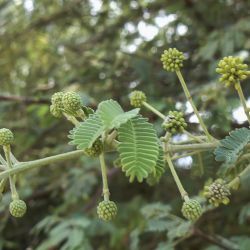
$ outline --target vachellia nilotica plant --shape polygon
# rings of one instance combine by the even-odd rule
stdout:
[[[242,177],[250,173],[249,154],[245,149],[250,142],[250,128],[243,128],[231,131],[227,137],[219,141],[211,135],[193,101],[181,72],[185,58],[183,53],[173,47],[163,52],[161,59],[164,70],[176,73],[188,101],[191,105],[203,131],[201,135],[194,134],[187,132],[187,124],[182,112],[175,110],[170,111],[167,115],[163,114],[149,104],[146,95],[137,89],[130,94],[130,102],[134,109],[125,112],[115,100],[107,100],[100,103],[95,111],[88,107],[82,105],[81,97],[75,92],[57,92],[52,96],[50,110],[52,115],[58,118],[64,117],[75,126],[69,133],[70,144],[76,146],[77,150],[29,162],[19,162],[11,152],[11,144],[14,139],[13,133],[5,128],[0,129],[0,143],[3,147],[5,158],[0,155],[1,170],[0,177],[0,193],[4,191],[7,180],[9,180],[12,200],[9,206],[10,213],[15,217],[22,217],[27,210],[25,202],[19,198],[16,187],[16,175],[24,171],[84,155],[88,157],[99,157],[102,176],[103,192],[103,199],[97,207],[97,213],[100,219],[110,221],[116,217],[118,210],[114,201],[110,200],[110,192],[108,184],[107,171],[104,155],[112,151],[117,151],[119,156],[117,161],[122,170],[131,182],[135,180],[141,182],[145,180],[150,186],[158,183],[164,172],[170,170],[181,196],[183,203],[181,210],[184,217],[189,220],[194,221],[198,219],[206,208],[212,206],[216,207],[222,204],[228,204],[232,189],[238,189]],[[203,195],[210,205],[202,207],[198,200],[190,198],[183,186],[174,167],[173,160],[189,155],[194,155],[204,151],[210,151],[214,149],[215,160],[223,162],[221,175],[218,179],[205,184]],[[221,75],[220,80],[227,87],[234,87],[238,93],[249,123],[250,121],[249,110],[241,88],[241,81],[245,80],[250,74],[248,67],[240,58],[230,56],[224,58],[220,61],[216,70]],[[162,121],[163,137],[158,138],[154,127],[140,113],[140,108],[147,108],[158,116]],[[181,144],[175,143],[172,139],[175,134],[186,134],[189,138]],[[234,168],[241,165],[241,171],[237,176],[227,175]]]

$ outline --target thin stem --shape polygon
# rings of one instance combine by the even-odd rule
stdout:
[[[177,77],[178,77],[181,84],[184,92],[187,99],[190,103],[198,119],[201,126],[209,141],[212,141],[212,137],[213,138],[209,133],[206,126],[201,117],[195,105],[188,89],[184,79],[180,71],[178,70],[176,71]]]
[[[73,116],[69,115],[65,113],[62,114],[67,118],[68,122],[69,121],[76,126],[79,126],[80,122]]]
[[[3,192],[5,187],[5,185],[7,181],[7,179],[3,179],[2,181],[1,179],[0,186],[0,196]]]
[[[103,189],[103,193],[104,199],[105,201],[109,201],[110,192],[109,191],[107,176],[107,171],[104,157],[104,153],[102,152],[99,157],[101,168],[102,175]]]
[[[201,177],[204,173],[204,167],[201,154],[199,151],[198,156],[198,160],[199,164],[198,164],[200,171],[200,175]]]
[[[6,168],[7,170],[6,165],[0,165],[0,170],[6,170]]]
[[[166,154],[165,158],[167,162],[170,169],[172,175],[176,184],[183,199],[186,200],[188,198],[188,194],[187,193],[182,185],[182,184],[176,172],[173,164],[169,154]]]
[[[0,161],[3,165],[7,165],[7,163],[3,157],[2,157],[0,153]]]
[[[179,155],[173,156],[171,159],[172,161],[175,160],[189,156],[196,155],[194,154],[198,154],[202,151],[193,151],[195,152],[191,152]]]
[[[185,129],[184,132],[186,135],[189,135],[187,136],[191,138],[195,141],[197,141],[202,143],[204,141],[202,140],[198,137],[194,135],[193,135],[187,131]]]
[[[14,177],[13,176],[9,176],[9,179],[10,187],[13,201],[15,199],[19,199],[19,196],[16,189]],[[10,155],[10,146],[8,145],[3,147],[7,163],[7,166],[9,170],[13,169],[13,168]]]
[[[167,162],[170,169],[171,173],[178,188],[181,195],[184,200],[184,201],[188,201],[189,199],[188,195],[183,186],[179,178],[171,159],[169,152],[167,150],[167,145],[170,138],[170,134],[167,132],[165,135],[164,139],[163,150],[165,151],[165,155],[164,158]]]
[[[250,111],[248,107],[247,108],[246,100],[243,93],[240,82],[237,82],[235,85],[235,87],[237,91],[242,105],[243,105],[244,111],[247,117],[248,122],[250,123],[250,118],[249,111]]]
[[[115,130],[111,132],[107,137],[106,141],[105,141],[107,145],[112,145],[112,143],[115,139],[117,136],[117,131]]]
[[[86,118],[86,116],[83,110],[81,108],[77,113],[78,116],[84,121]]]
[[[217,142],[205,143],[200,143],[188,144],[184,144],[178,145],[170,144],[167,146],[167,150],[171,152],[175,152],[190,151],[195,151],[200,150],[198,151],[212,150],[216,148],[219,144],[219,142],[215,141]]]
[[[146,102],[143,102],[143,105],[154,113],[158,116],[164,120],[165,120],[166,116],[160,112],[152,106]]]
[[[80,150],[75,150],[77,151],[74,151],[57,155],[48,157],[45,158],[32,161],[20,163],[16,164],[15,168],[9,169],[4,171],[0,173],[0,180],[1,180],[11,175],[17,174],[22,172],[28,170],[39,167],[51,164],[52,163],[56,163],[71,159],[84,155],[84,151]]]
[[[15,164],[19,163],[19,162],[13,154],[14,153],[10,152],[10,157],[13,164]]]

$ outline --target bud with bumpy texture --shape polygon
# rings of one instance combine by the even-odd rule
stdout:
[[[161,60],[163,64],[163,68],[168,71],[172,71],[173,72],[179,70],[182,66],[183,68],[183,62],[185,59],[185,58],[182,52],[179,51],[175,48],[170,48],[167,50],[165,50],[161,57]]]
[[[85,152],[87,156],[94,157],[98,156],[102,153],[103,149],[103,144],[101,140],[99,139],[97,139],[93,144],[91,148],[89,148],[85,149]]]
[[[77,114],[77,111],[81,110],[82,104],[80,95],[74,92],[68,92],[63,95],[62,100],[63,106],[66,112],[73,115]]]
[[[12,132],[8,129],[7,128],[3,128],[1,129],[0,130],[0,145],[2,146],[6,146],[11,144],[14,140],[14,136]]]
[[[230,202],[229,198],[228,198],[230,195],[231,194],[229,189],[226,183],[223,179],[216,179],[211,185],[207,186],[205,186],[204,191],[204,195],[211,204],[217,207],[221,203],[226,205],[227,204]]]
[[[52,95],[51,100],[52,105],[50,106],[50,110],[51,114],[57,118],[60,118],[62,115],[63,109],[63,105],[62,100],[64,93],[62,92],[57,92]]]
[[[51,98],[51,102],[54,107],[60,110],[64,109],[63,108],[62,97],[63,99],[64,93],[65,92],[57,92],[53,94]]]
[[[219,81],[223,83],[227,86],[234,85],[238,82],[242,81],[242,80],[246,79],[249,74],[249,71],[247,71],[248,66],[246,65],[248,64],[244,64],[242,59],[238,57],[234,57],[230,56],[229,57],[225,57],[218,63],[218,67],[216,68],[216,72],[222,75],[221,76],[219,80]]]
[[[23,200],[17,199],[15,200],[14,200],[10,203],[9,208],[10,213],[13,217],[17,217],[18,218],[23,217],[27,210],[27,208],[26,204]]]
[[[112,220],[116,217],[117,213],[117,208],[116,204],[112,201],[104,201],[100,202],[97,208],[97,213],[100,219],[105,220],[103,221],[108,221]]]
[[[182,133],[187,126],[187,124],[185,121],[184,116],[182,112],[174,111],[169,111],[169,113],[162,125],[169,133],[173,134]]]
[[[190,199],[190,200],[184,202],[181,210],[184,217],[189,220],[193,221],[197,219],[201,216],[202,212],[202,209],[200,203],[198,201]]]
[[[146,94],[145,96],[144,92],[140,91],[136,91],[138,90],[134,91],[130,94],[130,104],[135,107],[138,108],[140,108],[143,104],[143,102],[146,102]]]
[[[62,111],[57,108],[55,107],[57,106],[51,105],[50,106],[50,112],[54,117],[58,118],[62,117]]]

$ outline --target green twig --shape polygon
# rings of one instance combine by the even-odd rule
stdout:
[[[109,201],[110,192],[109,191],[107,176],[107,171],[104,157],[104,153],[102,152],[99,157],[100,161],[102,177],[103,187],[103,193],[104,199],[105,201]]]
[[[187,99],[190,103],[198,119],[201,126],[209,141],[212,141],[212,137],[213,138],[209,133],[206,126],[201,117],[195,105],[188,89],[184,79],[180,71],[176,71],[177,76],[182,86],[184,92]]]
[[[246,100],[243,93],[240,82],[237,82],[235,85],[235,89],[237,90],[242,106],[243,104],[244,111],[247,117],[248,122],[250,123],[250,118],[249,111],[250,111],[248,107],[247,106]]]
[[[143,102],[143,105],[148,109],[164,120],[166,119],[166,116],[160,112],[152,106],[146,102]]]
[[[14,177],[13,176],[9,176],[9,179],[10,187],[13,201],[14,199],[18,199],[19,197],[18,193],[16,189]],[[10,151],[10,147],[9,145],[7,146],[3,146],[4,151],[7,163],[7,166],[9,170],[13,169],[13,168],[10,155],[11,149]]]
[[[15,165],[15,168],[9,169],[4,171],[0,173],[0,180],[1,180],[11,175],[17,174],[27,170],[31,170],[31,169],[47,165],[54,163],[62,162],[66,160],[72,159],[84,155],[84,151],[80,150],[75,150],[77,151],[74,151],[57,155],[48,157],[45,158],[32,161],[19,163]]]

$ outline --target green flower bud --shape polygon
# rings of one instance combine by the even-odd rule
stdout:
[[[62,101],[64,109],[67,113],[74,115],[78,113],[76,112],[79,111],[81,109],[82,105],[81,99],[80,95],[74,92],[68,92],[64,94],[62,98]]]
[[[13,217],[17,217],[18,218],[23,217],[27,210],[27,208],[26,204],[23,200],[17,199],[15,200],[14,200],[10,203],[9,208],[10,213]]]
[[[234,85],[238,82],[242,81],[242,80],[246,79],[249,74],[248,68],[247,64],[243,64],[243,60],[241,59],[242,58],[229,56],[230,57],[225,57],[219,62],[217,67],[216,70],[217,73],[221,74],[219,81],[225,84],[225,86],[229,86]]]
[[[58,93],[54,93],[51,98],[51,102],[54,107],[59,110],[62,110],[63,108],[62,97],[63,99],[64,93],[65,92],[56,92]]]
[[[182,52],[179,51],[175,48],[170,48],[167,50],[165,50],[161,57],[161,60],[163,64],[163,68],[168,71],[172,71],[173,72],[179,70],[182,66],[183,68],[183,62],[185,59],[185,58]]]
[[[226,183],[223,179],[217,179],[210,185],[209,186],[205,186],[204,191],[204,195],[211,204],[216,207],[220,205],[221,203],[227,205],[230,201],[228,197],[231,195],[230,191]]]
[[[112,201],[104,201],[100,202],[97,208],[97,213],[100,219],[104,220],[105,221],[110,221],[114,219],[116,217],[117,213],[117,208],[116,204]]]
[[[178,133],[182,133],[187,126],[187,124],[185,121],[184,116],[182,112],[174,111],[169,111],[168,115],[162,125],[162,127],[166,129],[169,133],[174,134]]]
[[[1,129],[0,130],[0,145],[2,146],[6,146],[11,144],[14,140],[14,136],[12,132],[8,129],[7,128],[3,128]]]
[[[54,117],[58,118],[62,117],[62,111],[57,108],[55,107],[57,106],[51,105],[50,106],[50,112]]]
[[[147,99],[145,94],[143,93],[145,92],[139,91],[135,90],[137,91],[133,91],[130,95],[130,103],[133,107],[140,108],[143,104],[144,101],[145,103]]]
[[[86,155],[92,157],[96,157],[100,155],[102,153],[103,149],[103,144],[101,140],[99,139],[95,141],[91,148],[85,149],[85,151]]]
[[[190,199],[190,200],[184,202],[181,210],[184,217],[189,220],[193,221],[197,219],[201,216],[202,212],[202,209],[200,203],[198,201]]]

